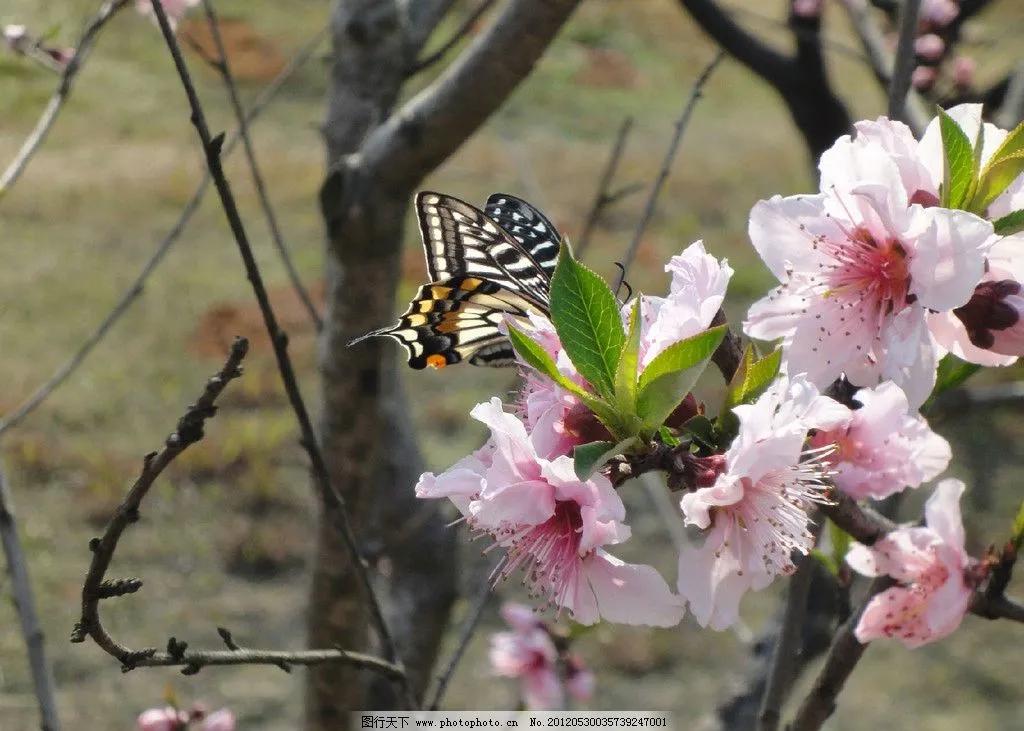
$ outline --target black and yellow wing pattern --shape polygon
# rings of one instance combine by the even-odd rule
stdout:
[[[482,366],[506,366],[515,363],[513,348],[499,327],[508,315],[526,319],[531,311],[547,317],[550,281],[561,245],[561,237],[548,219],[531,205],[514,196],[499,193],[490,196],[483,211],[455,197],[428,191],[417,194],[415,202],[431,282],[422,286],[397,325],[376,330],[352,342],[375,336],[391,336],[407,349],[411,368],[442,367],[463,361]]]

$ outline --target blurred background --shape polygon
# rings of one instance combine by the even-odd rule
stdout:
[[[109,628],[135,646],[162,645],[170,634],[198,646],[219,646],[215,626],[228,626],[243,645],[302,647],[315,507],[293,417],[287,406],[260,319],[219,206],[211,195],[148,283],[142,296],[65,386],[0,442],[68,726],[125,730],[172,687],[181,701],[234,708],[242,729],[298,729],[302,713],[302,675],[265,668],[213,668],[189,678],[167,668],[124,673],[93,644],[69,645],[89,555],[87,546],[135,478],[142,455],[158,446],[237,333],[254,341],[245,376],[228,390],[205,440],[175,462],[146,502],[142,520],[125,535],[111,574],[144,577],[141,593],[104,605]],[[129,9],[105,29],[45,147],[0,206],[0,415],[16,407],[91,333],[177,218],[201,176],[202,164],[182,93],[159,33],[151,22]],[[425,184],[481,205],[491,191],[511,192],[539,205],[571,239],[578,237],[616,133],[626,115],[635,119],[616,181],[651,186],[694,78],[716,50],[673,0],[589,0],[582,4],[532,75],[485,126]],[[728,309],[734,321],[772,282],[745,238],[747,213],[760,197],[808,191],[815,187],[808,154],[780,100],[769,87],[728,57],[705,88],[629,278],[634,289],[659,294],[667,288],[664,261],[698,238],[735,268]],[[843,696],[829,729],[1024,729],[1016,628],[969,617],[953,637],[913,653],[882,642],[872,646]],[[668,631],[602,625],[581,637],[576,650],[596,672],[598,690],[588,709],[671,709],[681,730],[698,726],[744,677],[751,639],[778,607],[779,585],[744,600],[744,631],[703,631],[690,621]],[[320,303],[324,232],[317,199],[326,157],[318,127],[324,115],[328,44],[294,76],[252,129],[269,191],[303,280]],[[992,412],[960,414],[935,425],[955,446],[952,473],[968,483],[967,529],[976,553],[1005,533],[1022,493],[1021,406],[1011,404]],[[230,58],[245,99],[250,100],[327,21],[327,0],[280,2],[219,1]],[[512,388],[512,372],[460,367],[457,372],[409,372],[406,382],[429,466],[440,470],[481,443],[484,432],[466,415],[471,405]],[[309,395],[316,390],[315,335],[271,245],[246,168],[236,153],[226,165]],[[0,163],[12,159],[57,83],[55,74],[0,48]],[[985,88],[1024,55],[1024,5],[1004,0],[971,21],[959,49],[976,61],[975,84]],[[825,46],[832,80],[855,118],[878,117],[886,103],[843,13],[826,5]],[[37,728],[35,703],[6,575],[0,577],[0,728],[9,731]],[[453,680],[447,702],[452,709],[512,708],[516,703],[516,684],[488,674],[487,636],[501,625],[495,600]],[[2,0],[0,26],[17,22],[70,46],[97,4],[94,0]],[[661,520],[638,483],[623,491],[635,535],[622,557],[656,564],[673,583],[676,556]],[[612,276],[641,214],[645,190],[607,208],[586,259],[602,274]],[[765,38],[788,47],[785,3],[733,0],[722,5]],[[214,131],[235,126],[219,77],[190,49],[188,57]],[[397,310],[425,277],[418,234],[409,226]],[[179,28],[201,47],[210,39],[199,12]],[[447,38],[472,6],[461,2],[435,35]],[[406,94],[428,83],[439,67],[413,79]],[[477,544],[465,548],[467,564],[479,563]],[[518,584],[498,587],[501,597],[518,597]],[[1019,378],[1017,367],[984,377]],[[912,515],[922,500],[912,494],[904,508]],[[454,628],[469,607],[456,606]]]

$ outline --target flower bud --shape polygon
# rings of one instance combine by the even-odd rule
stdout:
[[[917,56],[924,61],[935,62],[941,59],[945,51],[946,45],[942,38],[933,33],[928,33],[920,36],[915,40],[914,49]]]
[[[973,84],[977,66],[976,62],[972,57],[964,56],[960,56],[955,59],[953,67],[953,82],[958,89],[963,89],[970,88]]]
[[[1024,299],[1021,295],[1021,284],[1013,280],[984,281],[976,287],[974,294],[967,304],[953,311],[964,325],[971,343],[978,347],[1005,355],[1024,356],[1024,324],[1021,319],[1024,308]]]
[[[927,91],[933,86],[937,78],[938,73],[936,68],[931,66],[919,66],[914,69],[911,79],[914,88],[920,91]]]

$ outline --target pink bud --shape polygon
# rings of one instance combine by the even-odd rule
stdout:
[[[185,728],[188,722],[188,715],[169,706],[164,708],[155,708],[144,711],[137,719],[137,727],[139,731],[178,731]]]
[[[950,24],[959,14],[959,5],[952,0],[922,0],[919,16],[919,22],[933,29],[941,29]]]
[[[953,75],[953,81],[957,88],[963,89],[971,87],[973,83],[977,66],[975,61],[972,57],[964,56],[959,56],[954,60]]]
[[[207,716],[204,721],[202,727],[203,731],[235,731],[236,725],[236,717],[229,709],[222,708]]]
[[[918,37],[915,41],[914,46],[916,55],[923,60],[934,62],[940,60],[945,50],[945,42],[937,35],[933,33],[929,33]]]
[[[819,18],[822,12],[824,0],[793,0],[791,7],[793,15],[803,18],[812,19]]]
[[[937,68],[929,66],[919,66],[914,69],[911,79],[914,88],[925,92],[933,86],[937,78]]]

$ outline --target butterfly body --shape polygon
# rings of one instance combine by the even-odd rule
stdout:
[[[449,195],[423,191],[416,196],[415,203],[431,282],[422,286],[396,325],[376,330],[352,342],[375,336],[389,336],[403,345],[409,354],[408,363],[414,369],[439,368],[463,361],[482,366],[505,366],[515,364],[514,352],[501,327],[507,317],[526,320],[532,312],[548,317],[550,281],[561,245],[561,238],[549,220],[531,205],[509,194],[493,194],[482,210]]]

